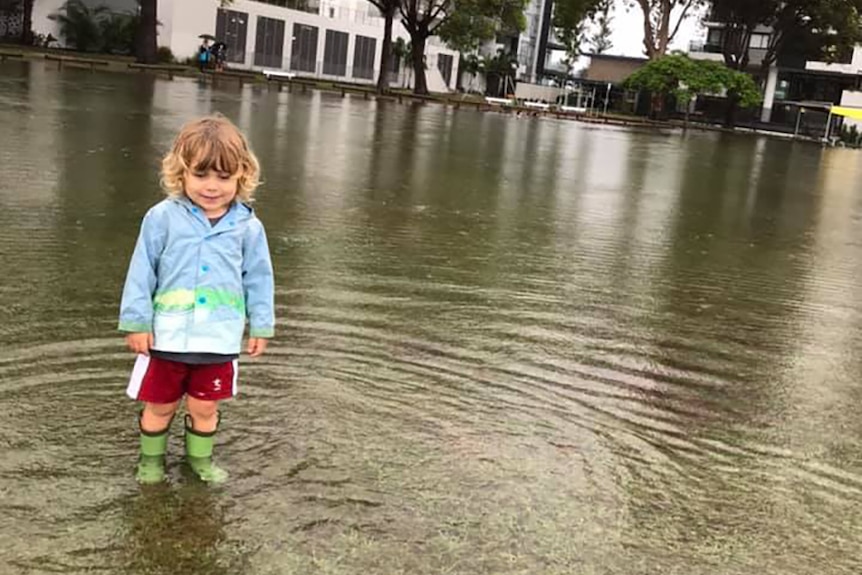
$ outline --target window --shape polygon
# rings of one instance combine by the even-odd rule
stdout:
[[[755,33],[751,35],[749,47],[753,49],[767,49],[769,46],[770,34]]]
[[[709,30],[706,42],[706,46],[718,47],[722,47],[722,30],[713,28]]]
[[[450,86],[453,66],[453,56],[444,54],[438,54],[437,65],[447,86]]]
[[[349,34],[333,30],[326,31],[323,73],[329,75],[342,76],[346,76],[346,66],[348,43]]]
[[[309,72],[315,73],[317,69],[316,64],[318,36],[318,27],[295,23],[293,27],[293,33],[290,70]]]
[[[226,61],[237,63],[245,63],[245,57],[246,41],[248,22],[248,14],[243,12],[223,9],[218,9],[217,13],[216,32],[216,38],[224,42],[227,47]]]
[[[257,26],[255,47],[254,64],[258,66],[264,66],[272,68],[282,68],[285,21],[281,20],[268,18],[259,16],[257,19]]]
[[[259,2],[279,6],[295,10],[318,14],[319,0],[255,0]]]
[[[353,78],[374,79],[374,63],[376,44],[376,39],[357,35],[355,39],[353,69]]]

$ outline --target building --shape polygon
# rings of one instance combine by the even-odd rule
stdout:
[[[859,90],[862,71],[862,47],[858,47],[833,63],[812,61],[786,54],[780,54],[777,62],[764,69],[763,64],[773,29],[759,26],[752,35],[749,44],[749,65],[747,71],[755,76],[760,82],[764,92],[764,100],[759,118],[761,122],[786,122],[787,118],[782,117],[787,113],[796,114],[801,104],[840,104],[846,100],[846,93]],[[706,29],[706,42],[694,43],[690,48],[690,57],[723,61],[722,49],[726,35],[726,24],[708,18],[703,22]]]
[[[201,43],[200,35],[209,34],[227,43],[227,63],[232,68],[252,70],[283,70],[301,76],[369,84],[375,83],[380,69],[384,21],[375,7],[366,0],[235,0],[224,8],[218,0],[158,0],[157,15],[160,25],[158,29],[158,44],[169,48],[179,61],[195,56]],[[456,88],[458,53],[448,48],[437,38],[428,38],[425,51],[427,85],[431,92],[447,92]],[[34,9],[33,31],[59,36],[58,25],[47,17],[60,9],[64,0],[44,0],[36,3],[38,10]],[[409,86],[412,75],[397,63],[391,77],[391,84]],[[409,42],[409,36],[397,17],[393,27],[393,39],[400,37]],[[137,6],[136,0],[114,0],[128,3]]]
[[[523,31],[507,34],[500,34],[494,39],[484,44],[479,50],[480,55],[487,57],[494,56],[499,51],[506,51],[516,56],[518,65],[516,73],[516,78],[521,81],[537,84],[542,82],[548,74],[556,75],[561,71],[553,69],[549,70],[548,65],[550,51],[557,47],[553,34],[552,20],[554,0],[529,0],[524,10],[525,26]]]

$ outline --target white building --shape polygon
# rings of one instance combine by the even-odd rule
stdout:
[[[158,0],[158,45],[168,47],[179,61],[195,56],[201,43],[200,35],[209,34],[227,43],[227,62],[230,67],[253,70],[285,70],[301,76],[370,84],[376,83],[381,63],[381,52],[384,21],[375,7],[366,0],[236,0],[223,8],[218,0]],[[437,38],[429,38],[425,48],[427,85],[431,92],[447,92],[456,88],[458,60],[458,53],[448,48]],[[56,23],[46,17],[62,6],[64,0],[44,0],[35,2],[33,32],[59,34]],[[390,77],[392,85],[409,85],[413,75],[399,66]],[[393,27],[393,39],[400,37],[409,43],[409,36],[397,17]]]

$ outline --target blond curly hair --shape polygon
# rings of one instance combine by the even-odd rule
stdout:
[[[260,169],[258,160],[251,150],[245,137],[235,125],[222,115],[214,115],[195,120],[184,125],[174,142],[172,148],[162,161],[161,180],[162,187],[169,196],[176,197],[184,195],[184,175],[191,171],[207,172],[211,170],[239,176],[237,183],[237,198],[243,202],[251,202],[253,193],[259,184]]]

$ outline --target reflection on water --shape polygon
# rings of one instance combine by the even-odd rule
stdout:
[[[3,573],[84,572],[164,573],[619,573],[855,573],[862,525],[862,420],[858,417],[862,298],[855,286],[862,247],[859,154],[771,140],[712,134],[651,134],[426,106],[405,106],[319,93],[298,94],[89,72],[7,62],[0,66],[0,253],[6,272],[0,280],[0,499]],[[183,474],[179,424],[170,448],[169,486],[142,491],[132,482],[136,408],[122,396],[131,360],[114,329],[121,283],[141,214],[158,199],[157,161],[184,120],[213,111],[223,112],[247,131],[265,169],[256,209],[267,227],[277,273],[278,339],[261,360],[244,362],[240,399],[226,406],[219,452],[233,479],[224,489],[207,490]]]

